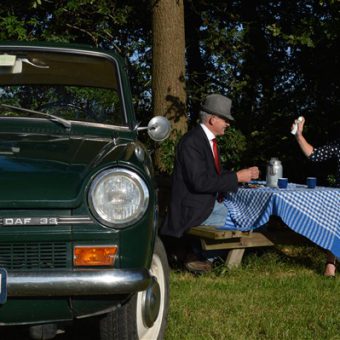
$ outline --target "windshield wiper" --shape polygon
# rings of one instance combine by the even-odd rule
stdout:
[[[46,117],[50,118],[50,120],[57,122],[65,127],[69,129],[71,127],[71,123],[68,121],[60,117],[47,113],[33,110],[15,106],[7,104],[0,104],[1,107],[7,108],[18,111],[41,115]]]

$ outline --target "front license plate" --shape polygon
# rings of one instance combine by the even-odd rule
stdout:
[[[0,268],[0,304],[4,304],[7,300],[7,273],[5,269],[4,268]]]

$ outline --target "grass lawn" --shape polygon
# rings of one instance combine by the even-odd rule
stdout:
[[[314,247],[282,247],[255,251],[249,250],[245,254],[241,268],[229,270],[222,266],[215,269],[213,273],[195,277],[189,273],[176,271],[171,272],[170,292],[171,296],[166,340],[177,339],[280,339],[340,339],[340,273],[336,279],[326,278],[322,276],[325,259],[323,252]]]

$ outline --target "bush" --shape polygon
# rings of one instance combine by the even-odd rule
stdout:
[[[218,137],[219,151],[222,163],[226,165],[228,169],[229,168],[240,168],[247,145],[245,136],[243,135],[241,131],[234,128],[230,127],[223,136]]]
[[[240,131],[235,129],[236,128],[230,127],[226,132],[224,136],[218,137],[218,142],[220,155],[222,163],[227,165],[228,167],[232,167],[239,168],[246,149],[246,139],[244,135]],[[174,131],[171,137],[166,140],[159,145],[159,158],[160,162],[157,164],[160,164],[159,168],[160,172],[168,175],[172,173],[174,166],[176,147],[179,141],[182,136],[178,131]]]

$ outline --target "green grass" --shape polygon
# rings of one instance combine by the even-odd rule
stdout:
[[[322,276],[323,267],[325,260],[323,252],[313,247],[290,248],[286,247],[279,250],[272,249],[260,252],[248,251],[244,258],[242,267],[228,271],[222,266],[215,269],[213,273],[196,277],[188,273],[172,271],[170,284],[171,294],[166,340],[175,339],[276,339],[340,339],[340,283],[339,276],[335,279],[326,278]]]

